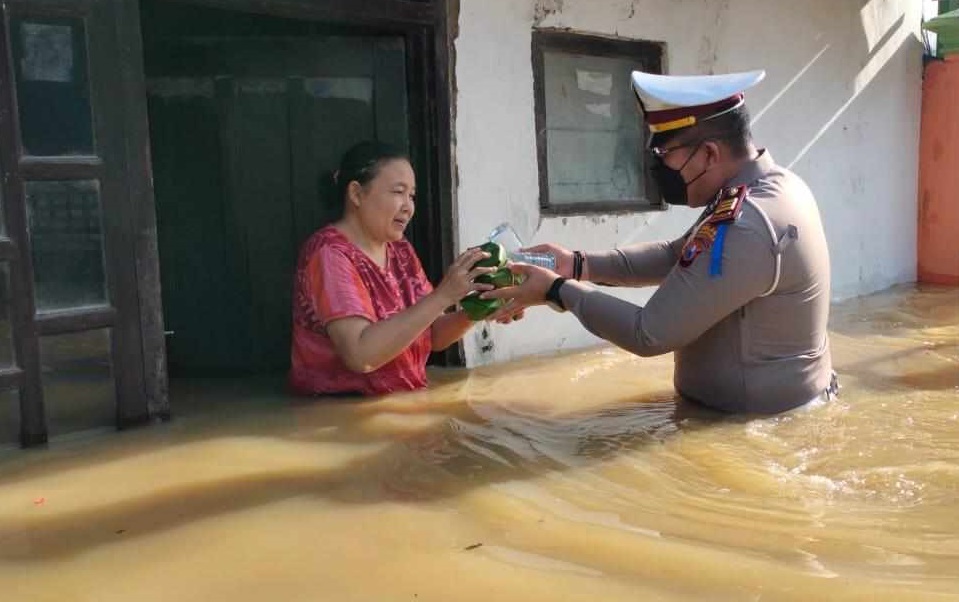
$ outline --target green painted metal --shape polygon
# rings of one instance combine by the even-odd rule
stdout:
[[[936,17],[926,22],[923,26],[926,30],[937,34],[937,55],[942,56],[959,53],[959,7],[958,9],[943,13]]]

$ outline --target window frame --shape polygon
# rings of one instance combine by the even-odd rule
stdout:
[[[653,192],[644,199],[618,200],[599,199],[570,203],[551,203],[549,189],[548,134],[546,123],[545,72],[545,52],[552,51],[596,57],[635,60],[637,68],[659,74],[664,73],[665,43],[591,34],[544,28],[532,30],[532,55],[535,123],[539,188],[539,205],[542,214],[551,215],[614,214],[665,210],[666,206],[658,195],[655,183],[650,174],[649,165],[643,165],[645,190]],[[642,127],[637,134],[644,137],[644,146],[647,132]]]

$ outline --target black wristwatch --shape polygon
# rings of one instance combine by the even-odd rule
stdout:
[[[545,300],[550,304],[554,306],[561,311],[566,311],[566,308],[560,296],[560,289],[567,279],[562,277],[557,277],[552,283],[545,295]]]

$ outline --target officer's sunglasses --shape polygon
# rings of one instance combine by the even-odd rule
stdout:
[[[664,159],[669,153],[682,148],[691,147],[699,145],[706,141],[708,139],[698,139],[690,142],[669,147],[649,147],[649,151],[655,158]]]
[[[713,135],[697,139],[681,144],[669,147],[649,147],[648,151],[655,157],[662,160],[670,153],[681,148],[696,147],[708,141],[716,141],[732,139],[734,135],[730,133]]]

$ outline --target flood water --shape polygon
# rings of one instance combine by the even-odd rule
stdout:
[[[470,371],[437,372],[432,390],[363,403],[291,402],[270,382],[174,383],[178,419],[166,425],[54,443],[50,449],[0,454],[0,601],[276,601],[849,600],[959,600],[959,289],[902,289],[837,305],[833,312],[832,345],[843,388],[840,400],[769,418],[730,418],[678,404],[671,390],[671,357],[643,359],[609,348]]]

